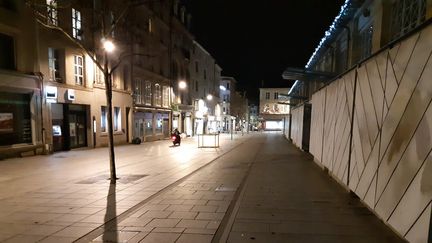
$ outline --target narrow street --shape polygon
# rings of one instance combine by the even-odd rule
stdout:
[[[65,152],[52,155],[10,159],[0,161],[1,176],[0,199],[0,242],[7,242],[403,242],[372,213],[314,164],[311,157],[297,149],[278,133],[253,133],[241,135],[235,134],[232,141],[229,134],[221,134],[220,148],[197,148],[197,141],[193,138],[183,139],[181,147],[170,147],[170,141],[166,140],[138,145],[116,146],[118,181],[115,185],[108,183],[109,168],[106,148]]]

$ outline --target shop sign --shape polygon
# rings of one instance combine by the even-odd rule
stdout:
[[[45,92],[46,99],[48,103],[56,103],[57,101],[57,87],[53,86],[46,86],[46,94]]]
[[[71,89],[68,89],[67,92],[67,96],[68,100],[73,101],[75,100],[75,90]]]

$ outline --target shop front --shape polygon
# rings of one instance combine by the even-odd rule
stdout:
[[[143,111],[135,111],[134,116],[134,124],[133,137],[141,139],[142,142],[154,141],[166,138],[170,136],[169,121],[169,115],[170,115],[168,111],[156,110],[145,110]]]
[[[16,144],[32,144],[31,108],[31,94],[27,93],[18,93],[0,92],[0,146],[6,146]]]
[[[64,151],[77,148],[83,147],[87,147],[88,143],[87,138],[88,137],[87,130],[89,122],[89,115],[90,106],[86,105],[73,104],[53,103],[51,106],[52,130],[53,151]]]

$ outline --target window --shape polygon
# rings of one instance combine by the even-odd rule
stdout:
[[[425,21],[426,13],[426,4],[427,0],[398,0],[393,3],[391,25],[392,35],[392,39],[398,38],[416,27]]]
[[[361,40],[360,41],[362,48],[360,48],[361,53],[360,54],[360,60],[362,60],[370,56],[370,55],[372,51],[372,43],[373,27],[374,26],[370,25],[361,32],[360,35]]]
[[[59,64],[59,50],[57,49],[52,48],[48,48],[48,62],[49,70],[50,80],[55,81],[61,81],[61,79],[59,69],[60,69]]]
[[[275,92],[274,95],[274,99],[277,100],[278,100],[278,96],[279,96],[278,92]]]
[[[83,78],[84,80],[83,73],[83,56],[75,55],[74,56],[74,73],[75,83],[78,85],[83,85]]]
[[[15,64],[14,45],[14,41],[13,37],[0,33],[0,69],[5,69],[14,70],[15,68]]]
[[[204,79],[208,78],[207,77],[207,74],[205,68],[204,70]]]
[[[120,131],[121,129],[121,112],[120,107],[114,107],[114,121],[113,128],[114,126],[113,130],[116,131]]]
[[[55,0],[47,0],[47,18],[48,24],[54,25],[57,26],[58,24],[57,7],[57,1]]]
[[[145,83],[145,104],[147,105],[151,105],[152,99],[151,86],[151,82],[147,81]]]
[[[266,92],[266,100],[269,100],[270,98],[270,92]]]
[[[128,66],[123,66],[123,84],[124,90],[128,90],[129,88],[129,71]]]
[[[198,92],[199,87],[198,83],[199,85],[198,81],[195,81],[195,91]]]
[[[155,132],[157,134],[161,134],[163,131],[163,115],[160,113],[156,113],[155,116],[155,123],[156,121]]]
[[[153,32],[152,19],[153,18],[149,18],[148,23],[148,32],[151,33]]]
[[[197,74],[199,72],[198,61],[195,61],[195,70]]]
[[[226,90],[230,90],[230,83],[228,81],[226,84]]]
[[[17,7],[18,1],[14,0],[0,0],[0,8],[4,8],[9,10],[12,11],[17,12]]]
[[[163,101],[163,106],[165,107],[169,107],[169,95],[170,87],[168,86],[163,86],[163,95],[162,93],[163,97],[161,98],[163,98],[162,103]]]
[[[97,65],[94,65],[94,67],[95,73],[94,71],[95,77],[95,83],[100,85],[104,85],[104,76],[102,72]]]
[[[141,80],[136,79],[134,82],[134,93],[135,103],[138,104],[144,104],[144,92],[143,82],[141,82]]]
[[[157,106],[161,106],[162,104],[162,95],[161,86],[159,84],[155,84],[155,104],[153,105]]]
[[[107,107],[105,106],[101,106],[101,132],[107,132]]]
[[[81,17],[81,13],[75,9],[73,7],[72,10],[72,33],[73,37],[79,40],[83,39],[82,38],[82,34]]]

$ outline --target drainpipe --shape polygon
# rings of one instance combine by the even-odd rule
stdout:
[[[353,99],[351,115],[350,133],[349,144],[349,153],[348,162],[347,181],[347,185],[349,188],[350,179],[351,161],[352,150],[353,140],[353,127],[355,110],[356,91],[357,86],[357,82],[358,74],[357,69],[356,67],[355,72],[354,88],[353,95]]]

